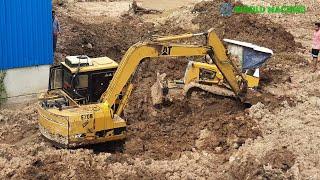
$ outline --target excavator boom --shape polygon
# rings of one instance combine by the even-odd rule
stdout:
[[[140,62],[147,58],[174,57],[204,56],[209,55],[214,62],[222,73],[226,79],[232,89],[237,96],[243,96],[243,92],[246,92],[242,85],[246,83],[245,79],[241,79],[240,84],[238,79],[242,77],[237,72],[231,61],[227,58],[226,50],[224,46],[214,31],[211,28],[207,33],[193,34],[187,34],[179,36],[164,37],[158,38],[155,42],[143,43],[138,43],[134,45],[127,51],[122,60],[107,90],[101,97],[100,102],[107,102],[109,106],[113,106],[116,100],[121,93],[123,89],[127,84],[130,79],[135,72]],[[166,42],[169,41],[188,38],[201,35],[207,35],[207,44],[202,46],[203,45],[185,45],[173,44]]]

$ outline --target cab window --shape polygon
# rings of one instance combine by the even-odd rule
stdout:
[[[64,78],[63,83],[64,81],[63,87],[64,89],[68,89],[72,87],[71,84],[72,84],[71,80],[72,82],[72,74],[69,72],[65,70],[64,71],[64,75],[63,76]]]
[[[88,75],[78,75],[75,80],[75,88],[80,89],[88,88]]]
[[[50,79],[49,90],[60,89],[62,88],[62,79],[63,71],[60,66],[54,66],[56,67],[51,67],[50,70]]]

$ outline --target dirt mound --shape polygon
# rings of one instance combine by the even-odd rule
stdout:
[[[264,164],[267,164],[276,169],[280,169],[285,172],[287,171],[294,165],[295,161],[295,155],[290,151],[286,149],[286,147],[281,148],[283,149],[276,149],[269,151],[263,159],[264,159]]]
[[[59,44],[58,50],[62,55],[79,54],[85,54],[92,57],[107,56],[116,60],[116,61],[120,61],[122,57],[129,47],[140,41],[147,41],[152,38],[153,35],[162,35],[175,34],[185,32],[180,27],[172,26],[172,24],[164,24],[160,27],[155,27],[155,23],[145,22],[138,16],[123,15],[119,21],[112,21],[108,20],[101,23],[96,24],[88,22],[85,23],[69,17],[61,17],[67,27],[67,33],[62,34],[61,38],[63,43]]]
[[[213,165],[212,162],[219,162],[219,159],[214,155],[203,152],[182,152],[181,157],[175,160],[170,160],[156,161],[151,159],[145,160],[137,158],[133,158],[129,157],[122,162],[120,161],[112,162],[112,155],[108,153],[95,154],[89,150],[79,149],[75,151],[61,150],[51,149],[42,143],[31,144],[23,147],[24,151],[20,150],[16,147],[7,145],[0,145],[0,176],[3,179],[50,179],[54,178],[65,179],[149,179],[161,179],[165,177],[169,179],[189,179],[205,177],[217,177],[222,171],[217,170],[224,166]]]
[[[53,179],[51,178],[68,179],[72,178],[79,179],[96,178],[101,179],[104,177],[100,169],[102,165],[106,163],[111,154],[107,153],[102,153],[96,156],[91,150],[79,149],[75,151],[63,150],[55,149],[40,141],[40,136],[34,141],[22,146],[16,146],[4,144],[0,144],[0,176],[4,179],[12,178],[17,179]]]
[[[75,36],[71,37],[67,41],[68,43],[64,44],[60,51],[64,54],[86,54],[92,57],[107,56],[116,60],[119,61],[127,49],[132,45],[140,41],[150,38],[151,31],[153,28],[153,23],[143,23],[139,18],[135,18],[130,16],[125,17],[121,18],[120,22],[114,21],[107,21],[103,23],[99,24],[85,24],[78,22],[72,19],[68,21],[72,31],[76,32]]]
[[[274,55],[273,56],[261,69],[261,87],[271,86],[270,85],[270,84],[283,83],[289,83],[292,81],[291,76],[288,72],[292,70],[294,67],[297,68],[303,68],[309,65],[306,62],[303,57],[297,54],[293,54],[285,52],[281,52],[283,53],[278,53]]]
[[[29,138],[38,131],[37,122],[37,115],[35,107],[27,106],[26,108],[22,108],[21,111],[3,110],[0,111],[0,143],[8,143],[13,144],[20,143]]]
[[[230,176],[234,179],[293,179],[293,175],[288,170],[294,165],[295,161],[295,155],[290,151],[284,148],[285,149],[275,149],[268,151],[266,155],[262,159],[256,158],[253,154],[248,154],[247,156],[235,159],[230,158],[230,163],[231,163],[229,171]]]
[[[319,114],[316,113],[320,103],[320,98],[312,95],[313,91],[309,91],[304,87],[314,87],[318,86],[318,79],[308,79],[302,87],[296,87],[299,91],[295,90],[295,94],[298,102],[295,106],[290,107],[286,101],[283,102],[281,106],[274,110],[270,110],[260,103],[250,108],[250,116],[258,121],[259,126],[262,132],[263,137],[250,142],[248,141],[241,147],[239,151],[234,154],[232,159],[243,159],[249,157],[253,157],[259,160],[262,164],[268,162],[272,168],[287,175],[293,175],[295,179],[319,179],[319,160],[318,152],[313,149],[318,149],[320,144],[318,139],[319,135],[317,123],[318,125]],[[301,77],[298,73],[296,76]]]
[[[202,2],[196,5],[193,11],[195,12],[199,12],[199,15],[192,22],[199,25],[201,30],[206,30],[213,27],[220,37],[221,38],[226,38],[233,39],[255,43],[272,49],[277,52],[286,51],[293,52],[296,47],[301,47],[301,44],[297,44],[294,39],[294,36],[286,31],[280,24],[276,24],[265,18],[254,15],[244,14],[234,14],[230,17],[222,17],[219,13],[220,4],[224,1],[220,0],[218,1],[214,1]]]
[[[118,20],[114,21],[110,20],[106,20],[102,23],[88,22],[84,22],[65,13],[59,16],[65,28],[61,42],[58,47],[58,51],[64,55],[77,54],[86,54],[93,57],[100,56],[108,56],[117,60],[120,60],[125,51],[132,45],[140,41],[145,41],[149,39],[154,35],[164,35],[184,33],[186,32],[187,27],[181,28],[178,22],[183,25],[184,20],[180,22],[179,16],[163,22],[160,26],[150,22],[144,22],[142,17],[125,15]],[[206,2],[197,3],[192,12],[199,14],[191,21],[200,27],[200,30],[193,29],[190,31],[205,31],[213,27],[220,37],[240,40],[254,43],[271,48],[277,52],[284,51],[294,51],[296,47],[301,47],[294,41],[294,37],[284,29],[281,25],[273,23],[269,20],[265,18],[252,15],[239,14],[235,14],[228,18],[221,17],[219,13],[219,8],[222,1]]]
[[[197,147],[196,142],[200,135],[201,130],[207,129],[210,135],[200,140],[204,142],[198,148],[213,151],[217,148],[217,153],[227,152],[240,146],[248,138],[255,138],[260,134],[253,121],[245,118],[244,106],[234,100],[214,97],[207,94],[197,94],[190,99],[184,99],[174,102],[171,106],[161,109],[156,109],[152,106],[152,102],[150,88],[155,81],[156,77],[155,71],[162,73],[166,72],[169,79],[178,79],[183,77],[183,73],[186,66],[186,60],[173,59],[162,61],[149,61],[142,65],[137,74],[135,83],[137,86],[132,95],[129,101],[129,105],[125,111],[125,119],[127,119],[129,124],[129,136],[126,145],[126,152],[133,155],[140,155],[160,159],[166,158],[173,159],[177,158],[182,151],[189,151]]]

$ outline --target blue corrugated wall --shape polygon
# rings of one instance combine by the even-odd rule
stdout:
[[[52,0],[0,0],[0,70],[39,65],[52,64],[53,59],[52,30],[52,17],[51,13],[52,9]]]

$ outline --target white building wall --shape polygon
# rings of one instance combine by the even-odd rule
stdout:
[[[48,65],[43,65],[41,66],[31,67],[12,69],[10,69],[6,71],[6,75],[4,79],[4,84],[6,89],[6,93],[9,98],[8,97],[8,103],[13,102],[17,100],[18,99],[22,99],[24,100],[29,99],[33,99],[37,96],[33,93],[38,93],[42,91],[45,91],[48,87],[49,76],[49,72],[50,66]],[[10,98],[11,97],[15,97],[18,96],[22,96],[18,98]],[[29,95],[32,94],[34,95]]]

